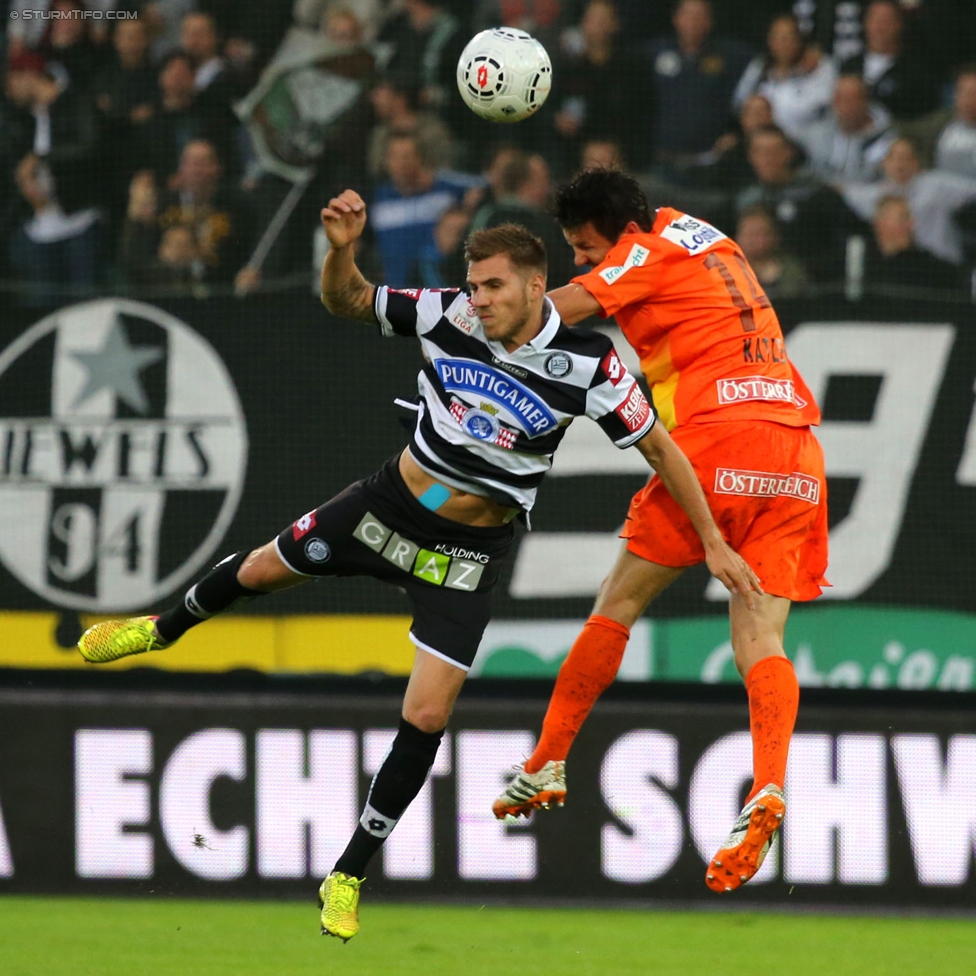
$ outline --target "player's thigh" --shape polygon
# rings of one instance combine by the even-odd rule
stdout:
[[[621,549],[613,567],[601,586],[592,613],[614,620],[630,629],[643,613],[648,604],[681,575],[685,568],[662,565],[648,560],[632,552],[624,545]]]
[[[730,601],[730,619],[731,637],[737,670],[743,678],[758,661],[768,656],[786,656],[783,644],[786,623],[791,605],[791,600],[767,594],[754,597],[754,608],[750,609],[742,595],[732,594]]]

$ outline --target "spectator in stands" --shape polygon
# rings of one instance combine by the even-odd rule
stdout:
[[[800,150],[778,127],[770,126],[754,132],[750,137],[748,146],[749,160],[757,181],[739,193],[736,199],[737,212],[741,213],[756,206],[762,206],[775,217],[786,248],[797,256],[815,280],[829,280],[841,274],[846,239],[856,226],[853,216],[837,193],[813,175],[800,172]]]
[[[748,141],[753,132],[774,125],[771,104],[765,96],[753,94],[744,101],[739,111],[739,132],[728,133],[717,140],[711,154],[714,158],[709,164],[698,167],[694,172],[698,185],[736,192],[753,182],[754,174],[748,158]]]
[[[963,66],[957,71],[952,107],[937,111],[905,127],[905,133],[917,141],[923,158],[933,162],[937,169],[971,179],[976,179],[976,63]]]
[[[382,175],[388,139],[393,134],[411,134],[415,136],[424,159],[436,170],[450,167],[453,159],[453,147],[450,133],[441,119],[433,112],[421,110],[418,104],[418,91],[404,76],[388,75],[376,83],[369,96],[377,122],[370,134],[367,155],[367,163],[370,174],[374,179]]]
[[[220,38],[216,21],[212,15],[201,12],[186,14],[182,21],[180,50],[189,57],[194,73],[194,84],[196,91],[195,110],[205,125],[208,138],[215,142],[222,158],[228,161],[233,172],[238,172],[238,150],[236,136],[238,122],[231,109],[231,103],[240,94],[220,52]]]
[[[180,226],[190,229],[199,252],[202,279],[228,282],[242,265],[252,243],[247,208],[241,198],[223,179],[223,170],[216,147],[208,141],[198,139],[188,143],[181,154],[179,167],[165,191],[160,192],[153,175],[146,171],[136,174],[130,187],[130,200],[122,235],[120,265],[133,281],[152,281],[159,248],[167,228]]]
[[[896,120],[910,119],[935,108],[938,100],[938,72],[903,50],[904,15],[898,0],[871,0],[865,11],[864,22],[865,47],[863,53],[842,63],[842,73],[859,75],[867,84],[871,97],[884,105]]]
[[[896,137],[888,111],[878,103],[871,103],[866,83],[856,75],[846,75],[839,79],[834,93],[832,110],[827,118],[806,128],[801,135],[800,141],[807,154],[810,167],[815,174],[827,182],[840,181],[870,182],[879,177],[881,162]]]
[[[12,59],[7,68],[6,91],[8,101],[4,118],[2,147],[7,175],[15,193],[5,207],[11,207],[6,223],[11,236],[8,241],[11,264],[31,289],[26,300],[33,305],[58,300],[49,293],[49,285],[94,285],[98,266],[99,218],[96,174],[97,132],[94,110],[85,94],[69,86],[66,71],[59,65],[46,66],[38,55],[27,52]]]
[[[900,138],[893,143],[882,164],[884,179],[876,183],[850,183],[843,188],[844,199],[854,212],[867,221],[873,220],[880,199],[890,195],[901,196],[907,201],[914,224],[916,241],[920,247],[942,259],[959,266],[964,257],[960,231],[954,219],[956,211],[976,200],[976,181],[937,170],[924,170],[916,147],[910,139]]]
[[[145,20],[151,41],[151,57],[154,62],[162,60],[179,48],[183,17],[197,9],[198,0],[150,0],[140,5],[139,19]]]
[[[440,112],[457,136],[460,127],[466,128],[466,115],[472,115],[456,96],[456,66],[466,39],[460,31],[457,19],[445,9],[447,0],[405,0],[403,10],[383,24],[378,40],[392,47],[392,54],[386,68],[405,77],[420,93],[420,104],[424,108]]]
[[[580,169],[608,169],[627,170],[627,164],[619,141],[606,138],[588,140],[583,146],[580,159]]]
[[[642,80],[646,75],[625,51],[620,39],[615,4],[610,0],[588,0],[580,24],[582,51],[568,58],[559,68],[561,80],[553,121],[557,142],[555,147],[549,145],[549,157],[560,172],[572,172],[585,141],[597,138],[609,138],[623,141],[626,156],[638,165],[648,158],[649,128],[638,121],[634,106],[649,105],[649,92]]]
[[[824,55],[803,37],[793,14],[784,14],[774,18],[767,33],[767,54],[756,58],[749,64],[736,89],[733,100],[736,107],[740,107],[749,95],[757,93],[767,98],[771,104],[775,123],[792,138],[797,138],[805,127],[824,117],[830,105],[837,78],[837,69],[832,59]]]
[[[148,55],[149,39],[145,23],[137,19],[117,21],[112,37],[113,54],[106,66],[101,69],[94,83],[95,104],[103,120],[111,124],[140,123],[148,120],[152,115],[156,89],[156,73],[150,64]]]
[[[507,26],[523,30],[535,37],[549,50],[555,51],[558,45],[560,29],[568,26],[570,10],[575,6],[570,0],[480,0],[476,0],[477,7],[473,18],[472,33],[498,26]]]
[[[395,287],[418,285],[421,279],[420,262],[426,260],[434,244],[433,235],[434,228],[443,213],[463,200],[467,187],[444,177],[438,177],[422,157],[416,137],[409,135],[393,135],[388,139],[385,166],[390,182],[378,185],[370,211],[370,218],[379,249],[384,280]]]
[[[959,289],[963,283],[960,270],[956,265],[940,259],[928,251],[917,247],[914,236],[914,224],[908,203],[903,196],[885,195],[877,201],[872,222],[873,238],[867,252],[865,264],[865,280],[871,284],[896,285],[904,287]]]
[[[557,287],[567,283],[575,274],[572,251],[567,244],[558,225],[548,211],[553,189],[548,165],[541,155],[518,152],[511,158],[502,171],[496,200],[481,207],[475,214],[471,224],[472,231],[507,223],[522,224],[545,243],[549,261],[549,287]]]
[[[100,61],[98,52],[90,37],[90,26],[93,22],[74,15],[82,13],[86,6],[78,0],[54,0],[50,5],[50,10],[63,15],[48,22],[49,26],[46,41],[40,49],[46,60],[60,63],[68,73],[71,85],[77,89],[90,90]]]
[[[113,54],[108,65],[100,69],[93,86],[95,104],[102,122],[103,156],[106,162],[107,177],[117,181],[119,185],[126,186],[138,165],[138,130],[152,117],[156,91],[156,74],[148,60],[149,39],[144,23],[137,19],[117,21],[112,37]]]
[[[158,77],[158,91],[151,118],[139,128],[137,137],[139,165],[152,170],[159,182],[176,170],[183,150],[190,141],[203,136],[207,128],[197,109],[193,67],[188,56],[180,51],[170,56],[160,69]]]
[[[732,120],[731,99],[737,83],[749,61],[748,48],[736,41],[715,35],[711,0],[679,0],[672,18],[674,36],[657,38],[641,50],[653,80],[654,106],[652,117],[653,162],[678,176],[687,168],[711,162],[710,154],[717,140],[730,129]]]
[[[471,213],[464,205],[451,206],[441,215],[433,231],[433,246],[423,253],[420,260],[420,279],[425,287],[456,287],[457,282],[465,279],[467,272],[467,263],[464,257],[464,248],[467,234],[471,224]]]
[[[33,153],[24,157],[17,166],[15,177],[16,186],[22,199],[30,208],[32,216],[17,227],[10,245],[11,263],[19,278],[27,287],[23,303],[34,306],[62,303],[66,297],[55,290],[59,285],[93,289],[97,279],[99,246],[99,222],[97,209],[88,208],[67,214],[58,202],[55,181],[46,162]]]
[[[363,39],[371,43],[376,37],[383,19],[386,5],[384,0],[340,0],[341,7],[353,14],[362,27]],[[295,0],[293,7],[293,18],[296,26],[315,32],[324,32],[326,19],[330,8],[335,9],[337,0]]]
[[[756,274],[757,278],[770,298],[792,297],[802,292],[809,282],[806,271],[797,257],[782,248],[781,236],[775,219],[764,207],[758,206],[744,209],[739,215],[734,237]]]

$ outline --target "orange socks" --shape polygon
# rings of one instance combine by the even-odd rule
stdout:
[[[785,656],[771,656],[759,660],[749,671],[745,682],[749,700],[751,733],[753,742],[754,783],[746,802],[770,782],[782,787],[784,783],[790,742],[798,710],[799,688],[792,664]]]
[[[598,615],[592,615],[577,638],[559,672],[536,749],[524,767],[527,772],[537,772],[548,760],[564,760],[578,732],[595,702],[616,677],[629,637],[629,630],[618,622]]]

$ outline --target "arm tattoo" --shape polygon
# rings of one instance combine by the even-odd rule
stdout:
[[[374,288],[360,274],[357,279],[348,281],[327,292],[323,290],[322,297],[323,303],[335,315],[374,324],[378,322],[373,306]]]

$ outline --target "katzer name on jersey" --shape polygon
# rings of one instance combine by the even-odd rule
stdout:
[[[577,416],[590,416],[618,448],[627,448],[647,433],[657,418],[633,377],[621,365],[610,339],[600,333],[567,329],[547,298],[542,332],[512,352],[488,338],[467,293],[457,289],[394,289],[377,287],[373,304],[383,335],[417,336],[427,364],[418,375],[419,409],[410,450],[420,467],[444,483],[493,498],[506,505],[531,510],[539,485],[570,422]],[[559,370],[553,368],[553,353],[558,353]]]

